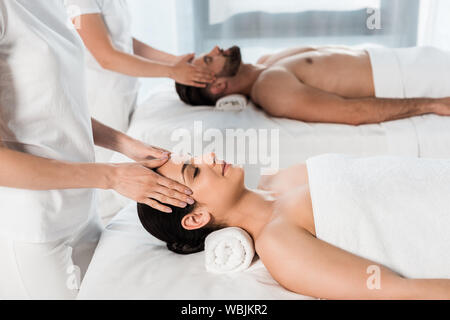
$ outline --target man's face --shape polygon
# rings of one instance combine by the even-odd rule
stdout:
[[[242,63],[241,51],[239,47],[235,46],[228,49],[224,50],[216,46],[211,52],[203,54],[195,58],[192,63],[197,66],[205,67],[216,75],[216,77],[231,77],[236,76]]]

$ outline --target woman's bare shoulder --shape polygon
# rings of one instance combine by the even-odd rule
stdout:
[[[306,185],[297,188],[291,192],[283,195],[276,200],[273,216],[270,222],[266,225],[261,233],[255,240],[256,247],[261,250],[265,247],[267,243],[274,243],[274,239],[280,239],[280,234],[284,233],[288,230],[294,230],[300,232],[305,232],[311,235],[315,235],[314,219],[312,210],[311,199],[308,186]]]
[[[281,266],[276,262],[288,258],[288,257],[294,243],[296,247],[301,246],[299,242],[299,238],[310,236],[312,235],[306,230],[293,223],[285,216],[278,216],[265,226],[263,230],[255,240],[255,248],[258,255],[264,264],[272,270]]]

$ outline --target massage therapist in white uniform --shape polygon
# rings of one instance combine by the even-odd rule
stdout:
[[[135,201],[144,201],[155,207],[161,206],[152,199],[182,207],[193,200],[188,196],[192,192],[184,186],[160,176],[150,169],[159,167],[167,161],[167,152],[141,143],[90,118],[84,79],[84,45],[67,17],[63,0],[0,0],[0,7],[0,249],[0,299],[70,299],[76,297],[78,285],[90,261],[97,243],[101,229],[96,211],[95,189],[112,189]],[[94,164],[94,142],[98,145],[123,153],[137,162],[126,164]]]
[[[214,75],[209,70],[187,63],[194,58],[193,54],[177,56],[158,50],[134,38],[131,31],[131,19],[126,0],[65,0],[68,13],[89,52],[86,56],[88,92],[88,99],[92,116],[107,125],[121,131],[127,131],[129,123],[129,119],[134,110],[138,92],[138,77],[156,77],[171,78],[180,83],[201,87],[214,80]],[[109,160],[110,154],[97,150],[97,154],[103,160]]]

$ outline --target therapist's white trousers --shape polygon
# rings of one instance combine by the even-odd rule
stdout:
[[[43,244],[25,243],[14,241],[0,237],[0,299],[43,300],[69,300],[76,298],[82,280],[96,248],[102,229],[97,217],[79,232],[61,240]]]

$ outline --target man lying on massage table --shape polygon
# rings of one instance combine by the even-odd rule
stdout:
[[[216,74],[216,81],[210,84],[204,89],[176,84],[177,93],[185,103],[196,106],[203,105],[214,105],[219,98],[232,94],[243,94],[248,96],[271,116],[287,118],[309,122],[340,123],[354,125],[377,123],[431,113],[450,117],[450,57],[450,53],[431,47],[420,47],[401,49],[371,48],[365,50],[343,47],[331,46],[329,47],[306,47],[287,50],[278,54],[264,56],[255,64],[243,64],[239,47],[233,47],[225,51],[216,46],[210,53],[201,55],[193,60],[192,64],[208,68]]]
[[[239,227],[247,231],[255,241],[256,252],[273,277],[287,289],[308,296],[332,299],[450,299],[450,196],[450,160],[434,160],[393,157],[360,158],[340,155],[325,155],[308,160],[306,165],[300,165],[284,171],[261,182],[260,188],[272,191],[267,193],[246,189],[244,182],[244,170],[217,160],[213,153],[202,158],[190,159],[185,162],[172,160],[157,170],[160,174],[187,185],[193,190],[196,203],[185,208],[173,208],[173,213],[167,214],[142,204],[138,205],[139,218],[147,231],[157,238],[165,242],[170,250],[183,255],[203,251],[206,236],[216,230],[226,227]]]

